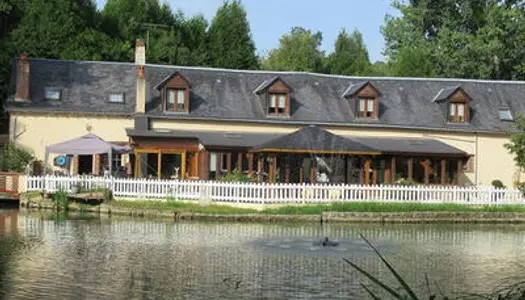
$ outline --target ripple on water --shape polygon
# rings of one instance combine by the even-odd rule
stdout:
[[[260,251],[267,252],[279,252],[286,251],[292,254],[302,254],[320,256],[336,256],[341,257],[342,255],[363,256],[368,256],[373,254],[372,249],[360,238],[340,240],[334,239],[338,244],[338,246],[321,246],[315,245],[323,239],[305,238],[293,238],[270,237],[266,238],[263,238],[252,241],[253,246]],[[380,241],[374,241],[374,246],[382,253],[389,253],[395,250],[399,246],[390,241],[387,243],[383,243]]]

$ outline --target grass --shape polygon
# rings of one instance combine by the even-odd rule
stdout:
[[[136,201],[114,200],[110,204],[117,207],[136,209],[153,209],[186,212],[211,213],[218,214],[240,214],[255,213],[275,215],[318,215],[324,212],[377,212],[392,213],[415,212],[525,212],[525,207],[518,205],[476,206],[452,204],[432,204],[410,203],[395,203],[361,202],[339,203],[325,204],[284,206],[276,208],[269,208],[259,211],[254,209],[231,207],[233,206],[212,204],[204,206],[194,203],[178,201],[164,201],[146,200]]]
[[[110,202],[113,207],[118,207],[136,209],[153,209],[174,211],[183,212],[205,213],[216,214],[222,214],[257,213],[257,210],[253,209],[237,208],[232,206],[211,204],[211,205],[202,206],[196,203],[192,203],[179,201],[168,201],[140,200],[136,201],[114,200]]]
[[[376,276],[365,270],[353,262],[345,258],[342,259],[345,262],[365,277],[369,279],[371,283],[380,288],[385,294],[390,295],[388,299],[411,300],[421,300],[425,299],[434,300],[438,299],[447,300],[452,300],[451,296],[445,294],[438,289],[438,292],[432,291],[428,278],[425,274],[427,285],[427,295],[421,298],[405,279],[398,273],[393,265],[364,237],[361,233],[360,236],[370,248],[374,251],[376,255],[388,269],[391,274],[399,285],[399,287],[395,287],[387,284]],[[469,294],[454,299],[466,299],[505,300],[521,300],[525,299],[525,282],[518,282],[499,289],[490,294]],[[368,285],[361,283],[361,286],[372,299],[383,299],[377,294]]]
[[[305,215],[312,214],[319,214],[325,212],[376,212],[393,213],[416,212],[525,212],[525,207],[518,205],[489,205],[479,206],[452,204],[433,204],[411,203],[391,203],[369,202],[349,202],[345,203],[340,203],[294,206],[284,206],[273,209],[266,209],[262,212],[270,214],[301,214]]]

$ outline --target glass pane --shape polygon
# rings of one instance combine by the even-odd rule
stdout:
[[[275,106],[276,108],[276,95],[271,94],[273,95],[271,95],[270,107],[274,108]]]
[[[166,110],[171,110],[171,112],[174,108],[175,98],[175,92],[173,89],[169,89],[168,88],[167,93]]]
[[[464,115],[464,104],[457,104],[458,106],[458,116],[463,117]]]
[[[513,119],[512,115],[510,111],[511,110],[506,109],[503,109],[499,110],[499,116],[500,120],[512,121]]]
[[[209,170],[210,172],[214,172],[216,171],[217,161],[217,154],[215,153],[210,153],[209,164]]]
[[[279,95],[279,108],[285,108],[286,99],[285,95]]]
[[[185,91],[183,89],[179,89],[178,91],[177,89],[177,103],[180,104],[184,104],[185,100],[184,102],[184,97]]]
[[[46,88],[45,93],[45,99],[52,100],[59,100],[60,98],[60,91],[56,90],[47,90]]]
[[[455,103],[451,103],[450,106],[449,112],[450,116],[455,116],[456,109],[456,105]]]
[[[111,94],[110,97],[110,102],[119,103],[123,102],[123,95],[121,94]]]
[[[373,112],[374,110],[374,100],[370,99],[368,100],[367,111],[369,112]]]
[[[365,100],[361,99],[359,101],[359,110],[360,112],[364,112],[365,110]]]
[[[161,154],[161,168],[162,172],[161,177],[163,179],[182,179],[182,158],[181,154]]]

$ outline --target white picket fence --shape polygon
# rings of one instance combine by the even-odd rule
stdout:
[[[26,180],[26,191],[38,191],[55,192],[59,190],[70,192],[76,187],[81,186],[85,189],[110,188],[115,198],[151,199],[208,200],[222,202],[268,204],[321,203],[355,201],[442,203],[471,204],[475,205],[486,204],[525,204],[525,200],[518,189],[498,189],[488,186],[465,187],[451,186],[425,186],[373,185],[287,184],[241,183],[209,181],[188,181],[145,179],[137,179],[106,177],[78,176],[74,177],[56,176],[28,176]]]

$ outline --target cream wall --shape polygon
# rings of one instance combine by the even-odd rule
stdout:
[[[46,146],[82,136],[91,132],[96,135],[107,141],[120,141],[125,142],[129,140],[124,129],[133,127],[133,123],[132,118],[100,116],[78,116],[59,114],[40,114],[18,113],[10,113],[10,140],[15,142],[19,145],[30,149],[38,159],[44,160],[45,150]],[[50,163],[55,155],[50,154]]]
[[[493,179],[501,179],[505,185],[511,186],[516,178],[516,169],[512,157],[503,146],[508,140],[506,136],[490,134],[433,132],[420,130],[382,129],[339,127],[334,126],[326,128],[334,134],[376,137],[416,137],[436,139],[474,155],[473,172],[466,174],[471,182],[479,184],[490,184]],[[95,134],[108,141],[128,141],[125,129],[134,127],[132,117],[84,116],[79,116],[55,114],[46,114],[12,113],[10,121],[11,139],[33,151],[37,158],[43,159],[45,146],[81,136],[90,132],[86,129],[91,127],[91,133]],[[302,127],[278,124],[264,124],[202,121],[153,119],[151,125],[153,129],[202,130],[233,132],[273,132],[277,134],[290,133]]]

